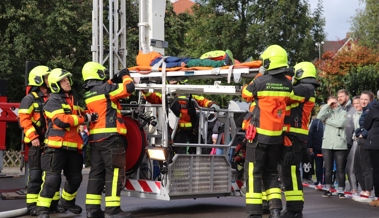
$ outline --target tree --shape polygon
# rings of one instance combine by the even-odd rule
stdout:
[[[361,0],[360,2],[365,4],[365,8],[362,10],[358,10],[356,16],[352,18],[351,27],[352,32],[352,36],[356,39],[358,39],[359,44],[375,49],[378,49],[379,39],[378,37],[379,33],[379,29],[377,24],[379,17],[379,2],[375,0]]]
[[[224,50],[228,48],[233,52],[235,57],[242,61],[251,56],[255,59],[259,59],[259,54],[268,46],[272,44],[279,44],[288,51],[291,64],[305,60],[309,61],[317,57],[317,51],[314,50],[314,42],[323,40],[325,35],[322,29],[324,25],[324,20],[322,17],[322,0],[312,16],[309,7],[308,1],[295,0],[285,1],[272,1],[256,0],[252,1],[240,0],[198,0],[198,6],[194,8],[195,18],[194,25],[189,29],[186,40],[188,49],[193,53],[190,54],[198,56],[207,51],[219,49]]]
[[[3,69],[0,73],[0,77],[4,78],[8,78],[8,98],[10,102],[20,102],[25,94],[24,88],[25,70],[25,61],[30,60],[38,61],[42,64],[50,66],[51,68],[60,67],[69,70],[74,76],[74,89],[80,90],[80,82],[81,68],[85,62],[91,59],[90,47],[91,37],[91,3],[87,1],[48,0],[29,0],[13,1],[8,0],[0,2],[0,48],[2,52],[0,54],[0,63]],[[7,146],[13,148],[19,147],[19,138],[21,134],[20,130],[17,124],[11,122],[8,126],[13,134],[7,134]]]
[[[321,91],[319,94],[325,99],[326,97],[336,93],[340,88],[348,88],[349,91],[356,94],[362,91],[362,87],[375,87],[376,79],[372,79],[377,75],[372,73],[372,69],[377,69],[372,67],[364,68],[366,66],[376,65],[379,60],[378,53],[373,50],[363,46],[355,45],[357,46],[352,46],[352,49],[343,50],[338,53],[329,51],[324,53],[321,60],[316,61],[315,64],[316,68],[319,69],[319,79],[321,82]],[[369,73],[368,75],[364,75],[365,71]],[[358,85],[358,83],[363,83],[366,85]]]
[[[363,91],[373,91],[375,94],[378,89],[379,64],[370,64],[369,65],[365,65],[357,67],[352,67],[349,73],[344,78],[344,84],[346,89],[348,89],[352,96],[361,95],[359,94]]]

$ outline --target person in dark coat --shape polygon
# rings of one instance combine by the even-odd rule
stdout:
[[[364,148],[367,150],[370,157],[373,174],[373,179],[374,193],[376,198],[379,198],[379,142],[379,102],[374,100],[369,111],[366,115],[364,122],[364,127],[368,132],[366,143],[364,144]],[[370,203],[371,206],[379,206],[379,200],[372,200]]]
[[[361,187],[361,191],[359,196],[353,196],[353,200],[360,202],[369,202],[372,200],[370,196],[371,196],[371,191],[373,188],[373,176],[371,164],[370,155],[367,149],[365,149],[365,145],[367,140],[368,135],[368,131],[364,127],[364,122],[368,113],[373,105],[375,104],[376,100],[374,100],[374,93],[367,91],[363,91],[360,96],[360,103],[362,107],[362,113],[359,119],[359,128],[355,130],[355,136],[358,140],[358,148],[355,155],[356,162],[354,164],[354,170],[357,176],[358,182]]]
[[[324,125],[322,121],[316,118],[311,123],[309,128],[308,139],[307,143],[310,154],[314,156],[316,165],[316,176],[317,182],[316,180],[315,185],[322,184],[324,184],[323,177],[323,165],[322,148],[321,150],[323,136],[324,134]]]

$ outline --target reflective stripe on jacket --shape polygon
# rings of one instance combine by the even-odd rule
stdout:
[[[98,121],[90,123],[90,129],[89,142],[100,141],[105,139],[113,135],[126,135],[127,131],[126,127],[122,118],[121,111],[121,106],[119,100],[127,97],[131,95],[134,90],[134,84],[132,79],[128,76],[123,76],[123,83],[113,83],[109,81],[104,83],[99,84],[95,86],[91,86],[85,94],[85,100],[87,108],[90,112],[94,112],[98,113]],[[128,92],[128,86],[132,85],[133,87],[131,93]]]
[[[20,107],[18,113],[19,123],[24,132],[24,139],[23,139],[25,143],[29,143],[33,140],[41,136],[42,137],[44,136],[46,129],[46,123],[45,118],[43,114],[42,108],[43,104],[48,98],[40,91],[36,92],[32,92],[24,97],[21,102]]]
[[[295,136],[302,141],[306,142],[308,139],[309,124],[311,119],[311,113],[314,107],[315,103],[315,87],[311,84],[299,84],[294,86],[291,95],[290,114],[285,117],[285,122],[283,130],[289,134]]]
[[[273,75],[268,74],[255,78],[253,82],[246,88],[246,92],[251,92],[256,104],[253,111],[253,115],[250,122],[256,127],[257,133],[256,138],[258,142],[269,144],[279,144],[283,142],[283,134],[282,136],[286,107],[290,101],[290,97],[292,90],[292,85],[290,80],[283,74],[279,74]]]
[[[48,120],[48,128],[46,140],[46,144],[48,147],[57,148],[66,147],[66,149],[77,150],[77,149],[81,150],[83,146],[83,141],[81,137],[78,133],[78,128],[79,124],[84,123],[84,117],[80,115],[84,111],[82,107],[78,106],[77,102],[71,94],[70,97],[66,97],[64,93],[52,93],[44,106],[44,111],[46,116]]]

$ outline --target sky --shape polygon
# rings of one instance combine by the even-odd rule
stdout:
[[[364,9],[364,5],[357,0],[323,0],[324,13],[323,13],[326,21],[325,25],[326,39],[333,41],[344,39],[349,31],[351,25],[350,21],[352,17],[356,15],[356,11],[359,7],[359,9]],[[311,5],[312,11],[317,7],[318,0],[309,0]]]
[[[324,11],[323,13],[326,21],[325,25],[326,39],[328,40],[335,41],[343,39],[346,37],[346,33],[349,32],[350,26],[351,26],[350,21],[352,17],[356,15],[356,9],[364,9],[364,4],[359,2],[359,0],[323,0]],[[318,0],[308,0],[310,4],[313,11],[317,6]],[[177,0],[171,0],[171,2],[175,2]]]

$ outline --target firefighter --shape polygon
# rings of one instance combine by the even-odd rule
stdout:
[[[28,213],[34,217],[36,214],[36,206],[38,195],[40,191],[42,182],[42,173],[40,159],[43,147],[43,143],[45,138],[46,126],[45,117],[43,113],[43,107],[50,93],[48,85],[48,76],[52,70],[49,67],[40,65],[31,70],[28,77],[28,85],[30,88],[27,95],[22,99],[18,116],[20,126],[24,132],[24,136],[23,140],[25,144],[29,148],[28,153],[29,174],[27,185],[27,190],[26,201]],[[50,207],[50,211],[65,212],[63,209],[57,206],[60,195],[57,190]]]
[[[178,130],[176,136],[175,134],[174,143],[197,143],[198,137],[198,116],[196,113],[196,109],[193,104],[191,99],[194,99],[200,107],[212,108],[217,112],[220,108],[216,103],[203,97],[204,96],[190,94],[189,96],[185,95],[181,95],[177,96],[175,92],[174,94],[175,98],[171,106],[171,109],[176,116],[180,117],[178,125]],[[146,101],[152,104],[162,104],[162,97],[161,93],[153,92],[147,92],[142,89],[143,97]],[[177,147],[173,149],[174,153],[179,154],[186,154],[187,152],[185,147]],[[173,85],[178,84],[176,85],[184,84],[184,82],[180,82],[175,80],[170,80],[169,84]],[[190,147],[188,151],[191,155],[196,153],[195,147]]]
[[[279,218],[282,207],[281,198],[281,192],[278,180],[278,172],[277,168],[283,144],[283,137],[282,130],[284,123],[284,116],[287,104],[289,104],[292,90],[292,85],[286,76],[289,71],[287,53],[283,48],[277,45],[271,45],[262,53],[261,58],[263,62],[264,74],[258,77],[242,91],[245,98],[248,96],[253,100],[254,108],[249,119],[249,125],[246,129],[246,138],[248,141],[246,148],[246,157],[245,168],[247,173],[246,180],[246,185],[247,189],[246,196],[246,211],[250,218],[262,218],[262,182],[265,189],[270,211],[270,218]]]
[[[302,213],[304,202],[302,181],[299,169],[300,163],[309,163],[310,161],[307,145],[308,132],[308,128],[311,117],[312,110],[315,104],[315,90],[319,85],[316,79],[316,67],[310,62],[302,62],[294,66],[294,75],[293,90],[291,98],[290,114],[285,117],[285,124],[284,126],[285,136],[282,167],[282,183],[285,189],[284,193],[286,200],[286,211],[281,216],[281,218],[302,218]]]
[[[84,82],[85,94],[85,102],[88,110],[99,114],[99,120],[90,124],[89,144],[91,149],[91,167],[87,186],[86,203],[87,217],[92,218],[100,217],[113,218],[126,218],[131,217],[130,213],[123,212],[120,207],[120,193],[123,187],[122,184],[125,178],[125,160],[126,136],[127,130],[121,115],[121,106],[118,100],[129,97],[136,89],[127,69],[123,69],[110,80],[106,80],[107,69],[99,63],[93,62],[87,62],[82,69],[82,74]],[[101,210],[102,193],[105,184],[105,212]]]
[[[81,151],[83,144],[82,138],[78,133],[78,128],[79,124],[96,120],[97,114],[93,113],[82,116],[83,110],[73,96],[71,88],[72,84],[71,73],[59,68],[52,70],[48,78],[48,83],[52,93],[44,106],[44,111],[47,118],[47,130],[45,142],[45,149],[41,156],[41,168],[43,171],[43,179],[42,188],[39,194],[37,202],[37,212],[38,218],[49,218],[49,208],[53,199],[56,190],[59,190],[61,183],[61,175],[62,169],[66,179],[58,205],[64,209],[76,214],[82,213],[82,208],[75,204],[77,191],[82,181],[82,162]]]

